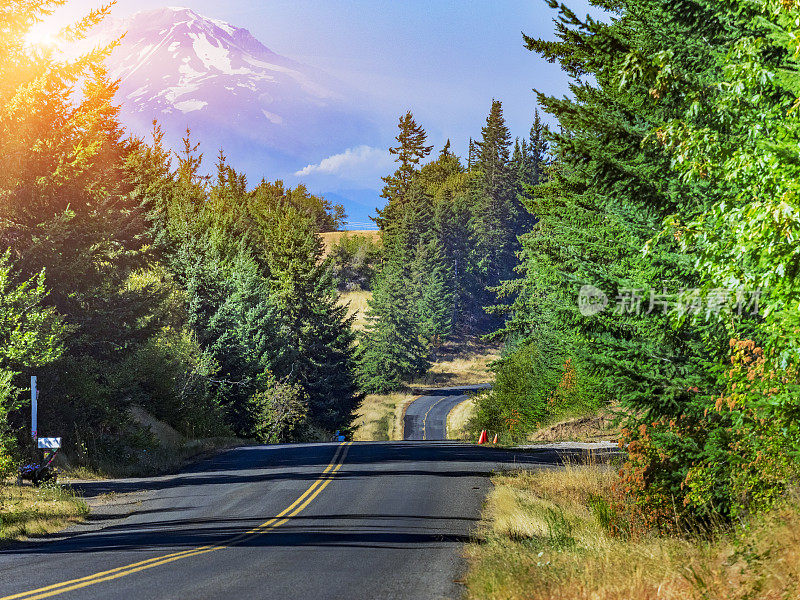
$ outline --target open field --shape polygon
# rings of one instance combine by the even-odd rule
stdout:
[[[365,314],[368,307],[368,302],[372,295],[370,291],[357,290],[343,293],[339,296],[338,304],[348,306],[348,316],[357,315],[352,327],[356,331],[363,331],[366,321]]]
[[[56,485],[44,485],[38,488],[28,485],[19,486],[9,483],[0,482],[0,542],[23,539],[53,533],[81,520],[88,514],[88,506],[68,490]]]
[[[554,600],[563,598],[593,600],[727,600],[797,598],[800,591],[800,497],[796,496],[782,508],[763,519],[747,523],[737,534],[724,532],[709,536],[668,537],[653,535],[630,539],[610,535],[598,518],[596,498],[608,498],[615,474],[613,468],[598,466],[569,466],[564,470],[544,470],[495,477],[484,515],[480,542],[468,545],[470,568],[466,579],[469,599]]]
[[[327,255],[337,244],[342,237],[349,236],[360,236],[371,240],[376,243],[380,242],[380,230],[354,230],[352,231],[344,231],[328,232],[319,234],[323,241],[324,245],[324,254]]]
[[[474,339],[470,340],[460,340],[446,343],[438,350],[436,358],[428,372],[423,376],[408,382],[410,386],[449,386],[468,385],[492,382],[495,376],[489,369],[489,365],[500,357],[500,350],[498,346],[484,344]]]

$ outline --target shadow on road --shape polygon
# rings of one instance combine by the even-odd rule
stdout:
[[[347,481],[380,477],[398,478],[408,476],[421,489],[434,489],[450,478],[488,477],[502,470],[556,468],[566,460],[576,462],[581,452],[548,450],[522,451],[454,443],[416,442],[377,443],[366,442],[351,445],[345,461],[334,481]],[[317,480],[336,450],[336,445],[263,446],[234,449],[195,465],[183,474],[154,478],[82,482],[74,488],[88,498],[107,493],[159,491],[158,500],[216,497],[214,486],[253,484],[286,481],[311,482]],[[30,553],[41,555],[101,551],[159,551],[224,543],[233,537],[267,521],[272,515],[260,514],[251,518],[180,518],[180,513],[192,512],[195,506],[178,505],[166,508],[133,510],[121,523],[102,526],[103,520],[117,518],[91,514],[88,523],[99,523],[102,528],[94,531],[76,532],[61,541],[50,543],[39,541],[16,543],[0,551],[0,555]],[[325,514],[317,516],[296,516],[276,530],[242,541],[236,545],[268,546],[322,546],[413,547],[465,542],[474,518],[404,514]],[[204,508],[213,514],[215,505],[213,501]],[[145,515],[157,515],[156,519],[140,519]]]
[[[84,498],[92,498],[103,494],[161,490],[186,486],[262,483],[283,480],[315,480],[319,475],[318,468],[326,466],[335,451],[335,445],[328,445],[328,452],[320,452],[325,446],[257,446],[234,449],[219,456],[197,464],[182,474],[157,477],[78,482],[72,486]],[[456,477],[495,473],[498,463],[511,467],[557,466],[567,460],[580,460],[583,454],[581,450],[539,450],[523,451],[455,443],[407,442],[363,442],[352,445],[346,462],[347,468],[336,478],[368,476],[378,473],[370,470],[359,471],[356,465],[392,465],[392,475],[425,474]],[[421,462],[443,463],[451,467],[446,470],[441,469],[428,473],[423,469],[404,470],[396,465]],[[474,470],[464,469],[470,464],[483,466]],[[597,457],[607,456],[609,452],[602,452]],[[386,474],[388,470],[382,469],[380,474]]]
[[[420,547],[434,544],[463,543],[469,540],[467,533],[478,519],[465,517],[371,514],[327,514],[316,516],[297,516],[281,527],[234,543],[236,547],[349,547]],[[220,544],[225,545],[232,538],[262,523],[267,517],[255,519],[168,519],[144,525],[138,524],[111,526],[99,532],[76,535],[61,543],[3,550],[0,554],[23,554],[50,555],[54,554],[119,551],[179,551],[186,548]]]

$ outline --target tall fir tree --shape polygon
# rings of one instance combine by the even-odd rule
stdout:
[[[410,284],[420,335],[434,351],[452,331],[454,315],[454,295],[451,288],[452,276],[449,267],[436,239],[432,238],[427,243],[420,241],[416,249],[414,259],[410,266]]]
[[[519,247],[517,237],[527,218],[517,198],[517,185],[511,162],[511,136],[504,119],[501,102],[494,100],[482,132],[482,139],[476,143],[477,155],[472,170],[472,229],[475,241],[476,264],[482,276],[482,288],[488,288],[511,276],[516,262],[516,252]],[[489,295],[484,293],[484,303],[489,304]]]
[[[266,219],[264,226],[264,258],[270,281],[271,290],[283,320],[287,344],[295,351],[295,359],[287,375],[290,381],[300,383],[307,393],[309,400],[309,416],[317,424],[330,429],[344,428],[359,396],[354,359],[354,337],[351,327],[353,317],[347,317],[347,308],[337,303],[338,293],[329,259],[323,259],[323,245],[312,220],[290,206],[280,213]]]
[[[421,162],[431,151],[433,147],[426,145],[427,135],[424,129],[416,123],[412,114],[409,110],[405,115],[401,116],[398,124],[399,132],[396,138],[398,145],[389,149],[390,154],[394,155],[399,166],[393,174],[382,178],[385,184],[381,196],[388,201],[384,208],[377,211],[376,222],[382,230],[386,230],[390,223],[398,218],[398,212],[402,212],[407,201],[409,192]]]
[[[399,261],[391,260],[386,262],[374,290],[367,312],[367,324],[361,340],[359,363],[361,389],[369,393],[386,393],[398,388],[404,379],[423,373],[428,367],[427,352],[420,338],[417,316],[404,270]]]

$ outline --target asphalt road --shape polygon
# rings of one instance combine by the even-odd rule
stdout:
[[[446,439],[446,419],[451,410],[460,403],[468,399],[468,394],[483,389],[487,389],[489,385],[478,385],[448,388],[441,388],[427,391],[427,395],[422,396],[410,404],[405,414],[404,421],[404,440],[425,440],[430,441]]]
[[[392,442],[245,447],[227,451],[181,474],[156,478],[90,482],[80,486],[91,503],[113,491],[110,501],[57,541],[22,543],[0,549],[0,600],[50,598],[79,599],[277,599],[458,598],[462,590],[456,581],[463,572],[462,547],[478,521],[481,504],[490,486],[489,477],[495,469],[545,467],[559,460],[554,452],[518,452],[453,443]]]

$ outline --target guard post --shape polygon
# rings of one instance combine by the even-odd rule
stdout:
[[[38,401],[37,376],[31,376],[31,432],[33,440],[36,441],[38,437],[38,433],[37,429],[38,425],[37,420],[38,414]]]

